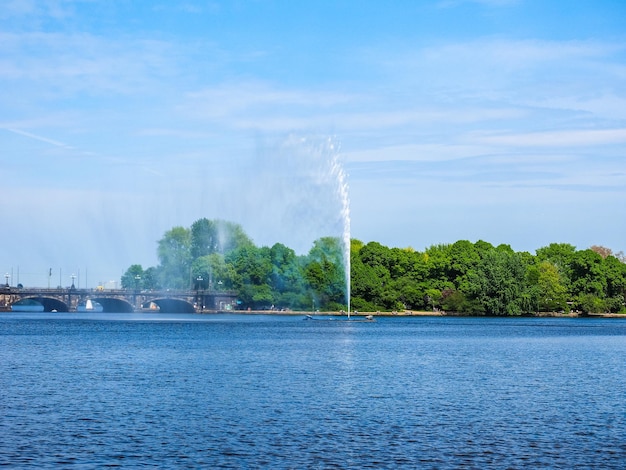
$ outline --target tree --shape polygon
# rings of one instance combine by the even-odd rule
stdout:
[[[450,277],[451,273],[450,245],[446,244],[442,244],[438,245],[433,245],[426,250],[424,255],[428,268],[429,287],[442,291],[446,289],[454,287],[453,281]]]
[[[537,279],[537,300],[538,310],[545,312],[565,311],[568,309],[567,304],[567,291],[561,279],[558,268],[556,265],[546,260],[539,263],[537,269],[538,274]]]
[[[233,287],[238,292],[244,307],[257,308],[266,308],[273,304],[273,298],[271,293],[270,280],[272,269],[270,251],[268,247],[258,248],[252,245],[244,245],[232,251],[226,255],[226,262],[231,265],[235,273],[234,283]]]
[[[213,253],[196,259],[192,262],[192,278],[195,289],[228,290],[233,289],[237,275],[232,265],[226,263],[225,258],[221,253]]]
[[[437,289],[427,289],[425,292],[425,298],[426,304],[430,309],[434,310],[440,303],[442,299],[442,292]]]
[[[574,295],[589,294],[599,297],[604,297],[606,291],[607,285],[605,273],[603,267],[603,259],[601,255],[589,249],[576,252],[572,257],[570,263],[571,288]]]
[[[194,259],[214,253],[220,253],[225,254],[240,246],[247,245],[252,245],[252,242],[245,233],[240,225],[234,223],[221,220],[209,220],[206,218],[202,218],[195,221],[191,227],[191,241],[190,250],[192,259]]]
[[[315,240],[309,254],[299,257],[287,246],[277,243],[270,247],[257,248],[239,225],[224,221],[202,218],[195,221],[190,228],[174,227],[159,240],[157,251],[160,264],[144,271],[140,265],[132,265],[122,276],[122,287],[135,288],[139,282],[142,289],[181,288],[236,290],[245,307],[263,308],[271,305],[290,308],[309,308],[313,305],[325,309],[346,308],[346,281],[350,283],[351,307],[361,310],[385,310],[442,308],[456,312],[472,314],[513,315],[533,311],[566,311],[571,301],[581,311],[626,311],[626,266],[621,252],[614,255],[610,249],[595,245],[588,250],[578,251],[571,244],[557,243],[538,249],[535,256],[525,252],[518,253],[505,243],[496,247],[482,240],[472,243],[466,240],[431,246],[421,253],[412,249],[390,248],[375,242],[365,243],[351,239],[350,262],[350,279],[346,279],[346,264],[343,244],[338,237],[325,237]]]
[[[362,299],[377,310],[384,310],[389,309],[389,305],[386,304],[385,299],[390,297],[384,293],[390,289],[391,277],[388,267],[390,260],[390,250],[386,247],[376,242],[370,242],[362,247],[359,251],[358,256],[355,256],[351,267],[353,281],[352,290],[352,294],[355,298],[353,303],[355,308],[360,304],[358,298]]]
[[[491,315],[519,315],[526,310],[524,303],[526,269],[519,254],[507,250],[493,249],[486,252],[483,258],[476,268],[468,273],[468,296],[471,303],[469,308],[475,312]]]
[[[312,303],[308,291],[308,286],[304,278],[304,264],[303,259],[296,256],[295,251],[282,244],[276,243],[270,248],[270,256],[272,267],[272,271],[270,277],[270,284],[275,305],[285,308],[305,308]]]
[[[143,289],[144,275],[144,271],[141,265],[135,264],[130,266],[122,276],[121,279],[121,287],[124,289]]]
[[[603,265],[607,283],[606,293],[607,303],[607,307],[610,312],[619,312],[625,309],[626,289],[626,264],[622,262],[614,256],[609,256],[604,260]]]
[[[598,254],[603,258],[605,259],[609,256],[613,255],[612,249],[597,245],[592,245],[589,249],[594,252]]]
[[[154,267],[148,267],[144,272],[142,276],[142,280],[143,288],[150,290],[155,290],[160,288],[159,280],[158,269]]]
[[[455,285],[457,289],[466,289],[467,285],[467,274],[479,264],[481,259],[481,253],[474,244],[466,240],[460,240],[449,246],[447,251],[449,259],[449,267],[447,271],[447,278]]]
[[[324,237],[314,241],[314,243],[306,258],[304,270],[304,277],[313,290],[318,299],[318,304],[323,308],[346,308],[346,295],[347,291],[343,247],[340,239],[335,237]]]
[[[159,283],[166,288],[191,288],[190,271],[191,264],[190,241],[190,230],[180,226],[173,228],[165,233],[163,237],[158,243],[158,255],[160,263],[159,273],[161,278]]]
[[[468,313],[472,310],[468,305],[465,295],[459,290],[449,289],[445,289],[441,294],[441,303],[442,307],[445,311],[454,312],[464,312]]]

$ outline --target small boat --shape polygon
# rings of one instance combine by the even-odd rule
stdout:
[[[103,306],[99,303],[88,298],[86,301],[79,302],[76,308],[76,312],[103,312]]]
[[[341,318],[343,317],[320,317],[314,316],[307,314],[304,319],[305,320],[327,321],[344,322],[374,322],[376,321],[373,315],[367,315],[361,318],[355,317]]]
[[[11,305],[11,311],[20,312],[44,312],[44,305],[41,303],[33,299],[27,298],[28,299],[23,299]]]

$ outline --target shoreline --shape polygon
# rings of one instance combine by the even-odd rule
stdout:
[[[505,317],[516,318],[619,318],[626,319],[626,314],[612,313],[596,313],[586,314],[572,313],[542,312],[534,314],[516,315],[470,315],[452,312],[436,311],[423,311],[383,312],[379,311],[373,312],[359,312],[350,314],[350,317],[364,317],[368,316],[377,317],[459,317],[478,318],[482,317],[487,318],[501,318]],[[339,311],[321,312],[300,311],[254,310],[236,310],[224,311],[206,310],[198,313],[203,314],[240,314],[290,316],[308,315],[313,317],[320,316],[347,317],[347,313]]]

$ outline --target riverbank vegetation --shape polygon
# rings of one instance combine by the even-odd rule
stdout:
[[[390,248],[375,242],[364,243],[353,239],[351,243],[351,308],[360,311],[440,310],[470,315],[517,315],[542,312],[626,313],[626,266],[624,255],[599,246],[579,250],[567,243],[554,243],[538,249],[535,254],[516,252],[508,245],[493,246],[489,242],[460,240],[452,244],[433,245],[421,252],[408,248]],[[257,247],[239,225],[225,221],[202,218],[194,222],[190,228],[175,227],[165,233],[157,245],[159,265],[145,269],[137,264],[130,266],[122,278],[122,287],[140,289],[191,289],[235,292],[243,309],[339,310],[347,308],[343,253],[340,238],[326,237],[316,240],[307,255],[298,255],[291,248],[279,243],[269,247]]]

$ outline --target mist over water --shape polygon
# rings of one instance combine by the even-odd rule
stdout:
[[[256,155],[247,171],[245,180],[250,182],[241,191],[246,194],[244,208],[246,215],[239,221],[258,245],[271,245],[277,242],[285,244],[300,254],[307,253],[316,239],[326,236],[344,237],[345,233],[349,233],[349,206],[347,180],[340,163],[338,145],[334,139],[329,137],[305,136],[292,134],[280,141],[259,143]]]
[[[334,138],[292,134],[280,141],[259,143],[257,153],[244,180],[251,182],[241,191],[245,196],[246,202],[242,206],[247,213],[239,222],[257,244],[270,246],[277,242],[294,249],[297,254],[305,254],[311,249],[314,241],[322,237],[336,237],[342,241],[346,287],[346,302],[349,307],[350,291],[350,207],[347,177],[340,160],[339,146]]]
[[[11,215],[9,229],[11,251],[1,269],[9,274],[12,286],[20,282],[27,286],[70,286],[72,273],[80,287],[94,287],[102,282],[107,288],[118,286],[121,275],[131,264],[141,264],[144,269],[158,264],[157,243],[165,232],[176,226],[190,227],[199,218],[222,219],[240,224],[258,247],[281,243],[301,254],[307,254],[316,239],[328,236],[344,239],[347,267],[349,262],[350,219],[347,178],[342,168],[337,140],[329,136],[291,134],[281,138],[267,137],[240,141],[236,146],[211,148],[195,153],[173,152],[169,158],[157,160],[148,155],[120,157],[114,160],[102,157],[78,160],[68,170],[72,177],[69,184],[60,181],[42,197],[38,188],[41,181],[25,176],[11,180],[7,189],[18,210]]]

